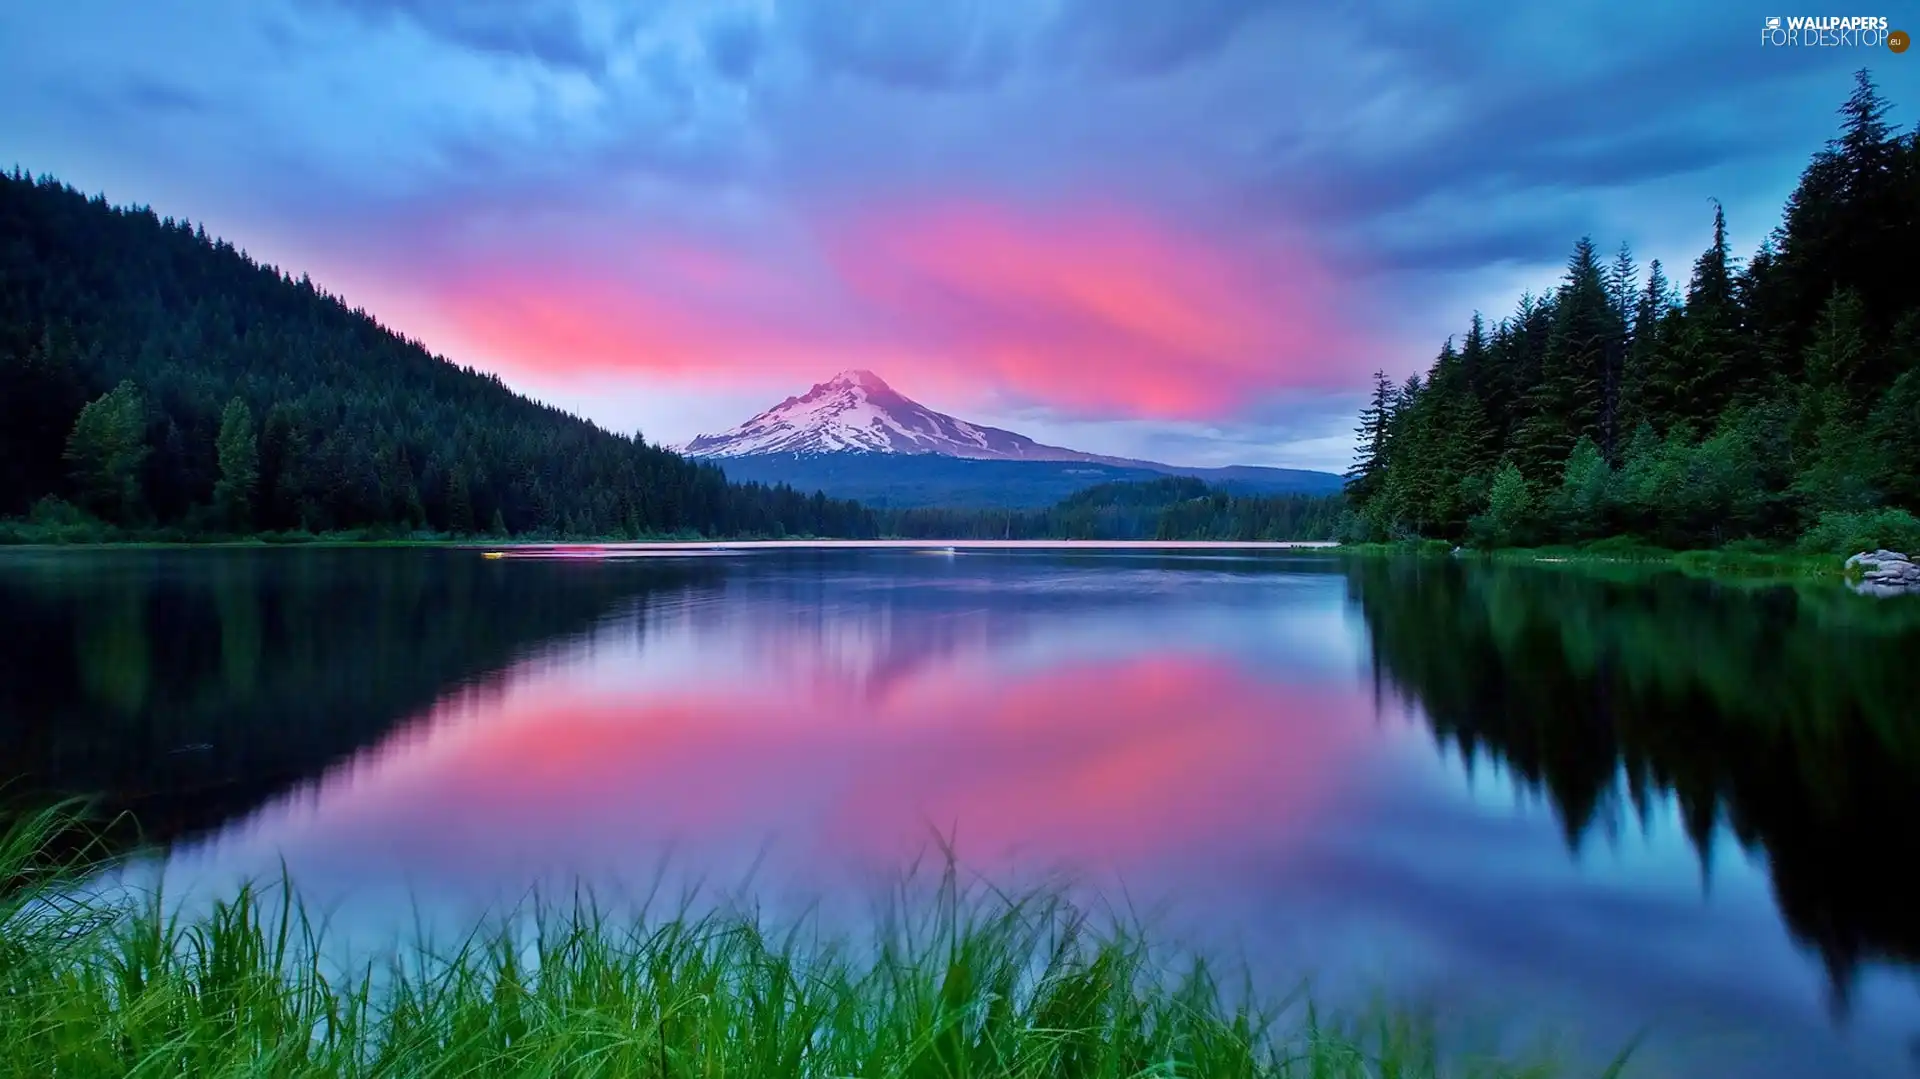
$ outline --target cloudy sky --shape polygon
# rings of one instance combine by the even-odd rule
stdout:
[[[1335,6],[1302,0],[420,0],[54,0],[0,4],[0,160],[201,223],[263,259],[315,280],[445,355],[610,426],[670,442],[723,428],[844,368],[868,367],[926,405],[1078,448],[1196,464],[1257,463],[1343,468],[1355,402],[1370,370],[1411,373],[1477,310],[1504,314],[1523,288],[1546,288],[1578,235],[1683,269],[1706,243],[1716,196],[1743,251],[1760,242],[1809,154],[1832,132],[1854,68],[1871,66],[1904,126],[1920,115],[1920,56],[1872,48],[1772,48],[1760,43],[1765,16],[1807,14],[1756,3],[1611,2],[1495,5],[1389,0]]]

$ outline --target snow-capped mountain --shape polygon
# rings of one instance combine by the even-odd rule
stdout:
[[[966,422],[928,408],[898,393],[871,371],[851,369],[786,400],[729,431],[696,437],[681,450],[695,458],[733,458],[772,454],[810,455],[845,452],[939,455],[971,459],[1061,461],[1104,461],[1095,455],[1039,444],[1024,435]]]
[[[1342,488],[1342,478],[1328,473],[1256,466],[1188,467],[1099,455],[1038,443],[1024,435],[964,421],[928,408],[898,393],[871,371],[849,370],[786,400],[727,432],[696,437],[679,452],[720,463],[731,480],[790,486],[892,507],[935,505],[1043,506],[1098,483],[1189,476],[1239,492],[1330,494]]]

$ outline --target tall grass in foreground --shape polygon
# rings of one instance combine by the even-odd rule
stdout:
[[[450,950],[412,944],[358,968],[325,960],[319,932],[286,887],[241,890],[200,916],[170,916],[158,900],[75,896],[73,877],[39,860],[52,818],[12,828],[0,845],[0,880],[13,882],[0,905],[0,1074],[45,1076],[188,1076],[1103,1077],[1143,1076],[1308,1077],[1552,1076],[1563,1072],[1490,1063],[1442,1064],[1428,1026],[1382,1014],[1360,1023],[1327,1024],[1303,1003],[1291,1019],[1230,998],[1201,963],[1173,972],[1155,965],[1137,936],[1104,930],[1054,893],[1012,896],[964,887],[950,868],[925,903],[891,906],[872,939],[823,939],[802,926],[778,934],[748,913],[614,920],[586,903],[542,907],[485,925]]]

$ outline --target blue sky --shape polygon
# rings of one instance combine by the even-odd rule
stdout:
[[[1832,133],[1854,69],[1870,66],[1905,128],[1920,107],[1920,60],[1878,47],[1765,47],[1765,17],[1830,14],[1739,3],[1480,5],[1373,0],[1342,6],[1260,0],[917,0],[724,0],[623,4],[583,0],[199,0],[167,5],[66,0],[0,7],[0,159],[204,224],[265,260],[303,272],[450,358],[499,372],[513,385],[608,424],[669,442],[720,429],[845,367],[867,367],[931,406],[1077,448],[1198,464],[1345,465],[1354,400],[1376,366],[1401,376],[1423,366],[1475,309],[1504,314],[1523,288],[1548,288],[1579,235],[1662,259],[1678,279],[1707,240],[1717,197],[1743,254],[1761,241],[1809,155]]]

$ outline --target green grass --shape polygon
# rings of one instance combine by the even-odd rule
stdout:
[[[1444,540],[1403,540],[1391,542],[1363,543],[1343,543],[1333,549],[1339,553],[1363,556],[1392,556],[1445,557],[1451,554],[1456,545]]]
[[[1108,928],[1050,890],[1016,896],[963,885],[951,865],[930,891],[899,891],[869,936],[831,938],[807,920],[780,931],[754,912],[616,919],[585,901],[541,906],[483,924],[450,948],[404,943],[380,959],[355,965],[335,958],[289,888],[241,889],[199,916],[168,915],[163,901],[78,894],[73,873],[45,857],[52,816],[14,827],[0,846],[0,880],[13,882],[0,905],[0,1073],[65,1076],[451,1076],[766,1077],[1298,1077],[1302,1079],[1419,1079],[1438,1076],[1547,1077],[1572,1073],[1479,1060],[1442,1062],[1429,1023],[1383,1010],[1354,1021],[1329,1021],[1300,1000],[1277,1012],[1247,1003],[1198,962],[1171,968],[1134,933]]]
[[[1460,549],[1459,557],[1500,563],[1559,564],[1594,567],[1608,566],[1676,569],[1696,576],[1774,580],[1843,577],[1845,557],[1736,544],[1717,549],[1679,551],[1643,544],[1625,537],[1614,537],[1585,544],[1536,547],[1497,548],[1492,550]],[[1450,557],[1455,546],[1439,539],[1386,543],[1341,545],[1336,552],[1368,557]]]

